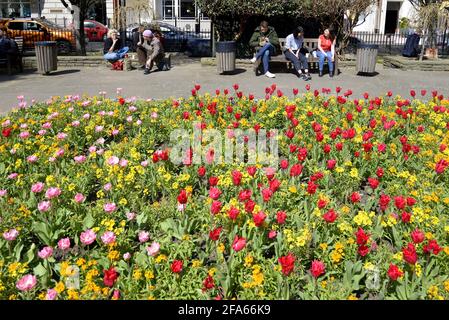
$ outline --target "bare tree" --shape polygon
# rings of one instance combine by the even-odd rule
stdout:
[[[422,61],[426,45],[431,49],[436,49],[437,45],[437,33],[438,25],[441,20],[445,20],[445,21],[449,18],[449,14],[448,10],[445,10],[445,2],[438,0],[426,0],[410,0],[411,3],[415,2],[414,6],[416,6],[417,12],[419,18],[419,22],[418,24],[423,33],[422,49],[420,56],[420,61]]]
[[[339,41],[339,50],[341,54],[344,50],[348,45],[350,37],[355,27],[365,22],[368,15],[372,13],[370,6],[374,4],[375,0],[315,0],[307,9],[304,13],[307,17],[313,17],[320,21],[323,29],[328,27],[333,29]]]
[[[133,0],[127,2],[126,9],[125,7],[129,21],[136,21],[140,24],[144,21],[146,22],[151,21],[155,19],[155,13],[154,9],[148,0]],[[135,20],[136,16],[138,21]]]
[[[70,10],[73,17],[76,39],[77,43],[77,47],[79,47],[80,53],[82,55],[86,55],[86,45],[84,27],[84,22],[87,16],[88,11],[90,7],[101,1],[99,0],[61,0],[61,2],[66,8]],[[68,1],[71,5],[70,7],[67,1]]]

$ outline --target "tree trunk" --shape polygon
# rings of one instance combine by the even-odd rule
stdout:
[[[88,8],[85,8],[80,11],[79,20],[80,25],[79,30],[79,40],[81,48],[80,53],[83,56],[87,55],[86,54],[86,45],[85,36],[84,23],[86,16],[85,18],[85,13],[87,9]]]

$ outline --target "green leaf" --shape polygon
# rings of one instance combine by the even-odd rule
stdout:
[[[95,222],[94,218],[93,218],[91,213],[89,212],[85,217],[83,220],[83,228],[85,229],[89,229],[93,227]]]
[[[49,229],[48,225],[42,222],[34,222],[32,226],[32,230],[35,232],[38,237],[43,243],[47,245],[51,245],[51,239],[52,239],[50,230]]]
[[[140,252],[136,254],[136,263],[139,265],[143,267],[147,265],[148,259],[147,255],[144,254]]]
[[[26,263],[30,264],[29,263],[35,258],[35,251],[36,245],[33,243],[32,243],[29,249],[26,253],[25,255]]]
[[[43,263],[39,263],[36,267],[33,268],[33,273],[37,276],[41,277],[45,275],[46,275],[47,271],[47,269],[41,264]]]
[[[24,247],[25,246],[21,243],[17,243],[17,244],[14,249],[14,254],[16,261],[20,261],[21,253]]]

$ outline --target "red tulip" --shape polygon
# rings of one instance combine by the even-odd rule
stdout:
[[[183,266],[183,261],[181,260],[174,260],[171,265],[171,267],[170,267],[172,272],[177,274],[182,272]]]
[[[240,237],[236,235],[233,242],[232,247],[236,252],[241,251],[246,245],[246,239],[242,237]]]
[[[325,273],[325,264],[322,262],[318,260],[313,260],[311,264],[311,266],[310,270],[312,274],[313,277],[317,278]]]
[[[119,274],[117,272],[114,267],[111,266],[108,270],[104,270],[104,277],[103,281],[105,286],[112,287],[117,279]]]
[[[282,269],[282,273],[286,276],[288,276],[294,269],[295,258],[292,253],[290,253],[286,256],[283,256],[278,259],[278,260],[281,265]]]
[[[222,227],[217,227],[219,228],[216,228],[209,232],[209,238],[214,241],[217,241],[219,238],[220,234],[222,230]]]
[[[403,273],[396,265],[392,264],[391,263],[387,273],[391,280],[395,281],[403,275]]]

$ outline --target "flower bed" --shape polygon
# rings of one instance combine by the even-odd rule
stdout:
[[[236,85],[230,90],[202,95],[198,84],[189,99],[157,101],[138,101],[120,96],[113,100],[103,97],[64,97],[28,106],[20,96],[19,108],[0,119],[2,130],[0,150],[0,299],[222,299],[440,299],[449,297],[449,223],[447,214],[449,203],[449,101],[439,94],[422,91],[419,100],[413,90],[410,99],[395,97],[390,92],[380,97],[365,96],[353,100],[351,90],[307,90],[301,95],[294,89],[295,98],[289,99],[274,85],[266,89],[267,99],[257,101],[250,95],[243,94]],[[171,162],[170,134],[177,128],[192,129],[196,122],[203,129],[278,129],[279,165],[274,168],[259,164],[222,163],[193,164],[191,150],[184,156],[184,165]]]

